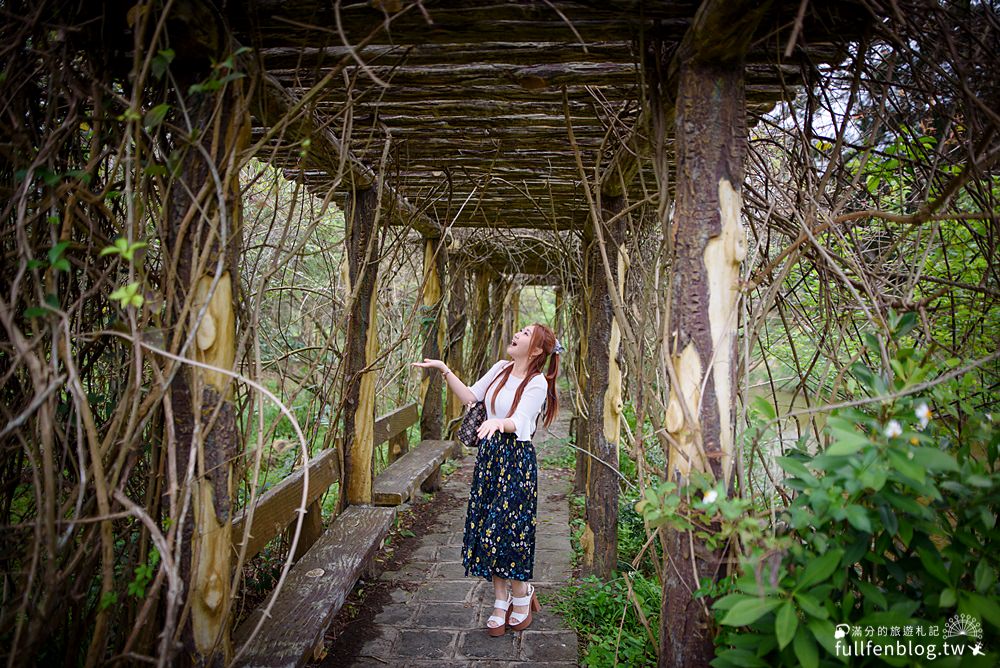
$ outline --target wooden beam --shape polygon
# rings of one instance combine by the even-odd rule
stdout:
[[[493,312],[490,308],[489,292],[492,277],[496,272],[489,267],[478,266],[475,271],[475,299],[472,311],[470,330],[476,334],[472,340],[473,344],[468,367],[470,372],[469,377],[463,380],[470,385],[484,375],[489,367],[488,352],[490,336],[486,333],[493,331],[495,318]]]
[[[341,43],[332,33],[331,26],[340,26],[349,43],[356,44],[382,27],[395,45],[494,43],[500,35],[508,42],[561,42],[571,44],[610,41],[629,41],[655,19],[663,26],[672,25],[679,35],[689,22],[690,6],[685,3],[640,3],[609,2],[601,5],[562,1],[541,3],[464,3],[453,0],[432,5],[403,2],[391,6],[357,3],[346,5],[315,1],[288,2],[268,0],[259,0],[248,8],[243,5],[231,6],[230,19],[238,30],[256,38],[254,44],[263,43],[270,47]]]
[[[398,436],[405,433],[407,429],[418,421],[419,417],[417,402],[411,402],[384,415],[375,421],[373,443],[377,446]]]
[[[631,41],[606,41],[583,44],[564,42],[500,42],[469,44],[415,44],[410,46],[377,44],[359,48],[340,46],[312,47],[281,47],[260,49],[259,54],[267,69],[295,68],[304,71],[326,67],[354,54],[368,65],[404,63],[408,66],[431,65],[446,63],[459,64],[493,62],[521,65],[592,62],[634,63],[635,58]]]
[[[370,370],[378,354],[377,327],[377,287],[378,259],[380,252],[379,233],[375,218],[377,195],[372,188],[354,191],[347,210],[348,228],[345,237],[347,249],[349,281],[348,289],[352,297],[346,331],[347,337],[344,357],[345,371],[345,447],[344,456],[345,492],[342,496],[341,504],[370,504],[373,475],[375,392],[375,372]]]
[[[298,143],[300,151],[304,149],[301,142],[308,139],[309,144],[301,163],[322,169],[335,178],[342,173],[341,164],[344,170],[342,188],[371,188],[382,193],[382,215],[402,221],[426,235],[439,235],[440,229],[436,223],[418,212],[416,208],[387,184],[378,184],[378,174],[354,156],[342,140],[338,138],[321,116],[310,106],[303,105],[302,101],[289,91],[271,74],[264,72],[260,74],[260,91],[255,99],[257,103],[254,113],[269,129],[268,134]]]
[[[370,65],[365,71],[394,86],[457,86],[462,87],[503,84],[516,85],[533,90],[548,88],[557,89],[562,86],[590,86],[621,85],[624,79],[631,77],[638,81],[639,72],[633,63],[608,63],[572,62],[554,64],[526,65],[499,63],[448,64],[419,66],[392,66]],[[269,73],[283,83],[292,83],[302,75],[298,69],[286,70],[273,70]]]
[[[340,479],[338,463],[339,455],[335,448],[331,448],[311,458],[307,467],[300,467],[260,496],[255,505],[245,555],[248,562],[269,542],[294,521],[296,509],[301,505],[306,468],[308,468],[309,485],[306,500],[306,508],[317,502],[333,483]],[[232,533],[233,550],[238,551],[244,538],[249,512],[245,509],[234,518]]]
[[[448,321],[445,345],[445,362],[458,379],[465,379],[464,346],[467,323],[466,263],[455,253],[449,251],[447,279],[449,290],[447,317]],[[463,403],[454,392],[448,392],[445,422],[450,425],[462,415]],[[447,438],[452,434],[445,434]]]
[[[440,359],[444,346],[443,299],[444,269],[447,258],[446,246],[442,239],[426,239],[424,243],[423,304],[421,320],[424,340],[422,358]],[[421,385],[420,396],[422,407],[420,423],[421,427],[421,440],[440,440],[442,433],[442,381],[440,372],[424,369]]]

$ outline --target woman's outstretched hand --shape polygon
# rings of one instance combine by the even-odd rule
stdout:
[[[477,432],[477,436],[481,439],[489,439],[494,433],[503,432],[503,420],[494,418],[486,420],[482,423]]]
[[[415,362],[411,365],[422,368],[427,368],[436,369],[443,372],[448,368],[442,360],[425,358],[422,362]]]

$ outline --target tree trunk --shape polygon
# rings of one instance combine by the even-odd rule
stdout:
[[[493,365],[498,359],[505,357],[507,344],[510,340],[510,331],[505,332],[506,320],[506,310],[509,305],[507,297],[509,290],[509,282],[504,276],[494,276],[491,286],[489,303],[490,309],[490,329],[489,334],[490,346],[488,350],[488,357],[484,371]]]
[[[470,385],[483,375],[488,367],[488,352],[491,339],[490,284],[491,270],[486,267],[480,267],[475,273],[475,301],[470,329],[470,334],[472,346],[472,353],[469,360],[469,377],[461,379]]]
[[[576,441],[574,482],[573,489],[576,494],[586,493],[589,474],[589,449],[588,434],[584,412],[587,393],[587,357],[588,353],[587,340],[587,333],[589,318],[589,305],[586,301],[587,291],[576,282],[572,301],[577,305],[572,319],[576,330],[576,351],[574,357],[575,373],[577,381],[577,390],[574,401],[573,433]]]
[[[212,76],[211,60],[220,60],[219,44],[225,44],[226,27],[214,11],[198,3],[179,8],[171,23],[172,33],[182,34],[197,22],[207,43],[189,43],[181,37],[174,66],[191,124],[199,130],[196,138],[172,133],[175,149],[182,151],[181,172],[170,189],[168,234],[164,242],[164,284],[172,286],[171,319],[175,324],[171,349],[179,352],[190,338],[185,356],[200,364],[232,371],[236,365],[236,308],[242,213],[239,156],[250,140],[250,120],[241,80],[231,81],[218,94],[188,93],[189,86]],[[170,404],[176,456],[170,475],[180,488],[168,487],[172,520],[183,521],[182,544],[179,565],[187,596],[180,636],[183,654],[174,661],[182,665],[226,665],[232,656],[229,622],[232,541],[231,534],[234,464],[238,459],[237,421],[233,401],[232,376],[198,366],[184,365],[170,383]],[[189,467],[194,473],[191,487],[184,485]],[[224,191],[220,196],[213,171],[219,175]],[[189,513],[181,517],[189,491]]]
[[[424,271],[423,312],[422,321],[424,333],[423,358],[440,359],[444,348],[444,328],[442,323],[444,270],[446,259],[446,250],[442,239],[426,239],[424,251]],[[442,437],[442,384],[441,373],[435,370],[425,370],[421,385],[420,396],[422,408],[420,422],[421,440],[436,440]]]
[[[588,252],[588,276],[590,285],[587,370],[588,419],[586,428],[588,448],[591,454],[587,490],[586,524],[581,541],[584,550],[583,567],[585,573],[608,579],[617,565],[618,480],[618,450],[622,404],[620,354],[621,333],[612,309],[611,290],[622,291],[627,260],[624,243],[624,218],[605,226],[603,222],[624,208],[624,197],[604,197],[602,205],[602,220],[594,221],[594,226],[603,225],[603,245],[614,284],[609,284],[602,253],[602,244],[595,235]]]
[[[375,372],[365,370],[373,363],[378,353],[377,328],[377,283],[379,242],[375,218],[377,203],[376,188],[354,191],[348,203],[349,225],[346,236],[349,282],[348,290],[353,297],[347,325],[347,337],[345,349],[345,424],[344,475],[346,494],[342,495],[340,507],[350,504],[370,504],[372,496],[374,426],[375,410]]]
[[[450,262],[449,283],[450,296],[448,306],[448,333],[446,345],[446,364],[459,379],[465,380],[464,349],[464,340],[467,322],[466,273],[464,260],[456,258]],[[450,424],[462,415],[463,405],[459,398],[452,392],[448,392],[446,420]]]
[[[733,465],[733,402],[739,266],[745,255],[745,239],[740,219],[744,153],[746,140],[742,64],[684,63],[681,68],[676,117],[677,182],[674,273],[671,313],[671,358],[678,384],[671,388],[665,426],[680,447],[669,454],[667,478],[686,484],[692,469],[709,472],[728,487]],[[694,599],[690,593],[699,588],[698,576],[716,574],[720,556],[706,551],[703,542],[684,533],[665,530],[665,551],[669,559],[663,578],[660,666],[706,666],[713,656],[712,625],[704,607],[712,602]]]

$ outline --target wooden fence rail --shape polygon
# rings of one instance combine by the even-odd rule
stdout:
[[[260,552],[266,544],[295,522],[295,511],[301,504],[306,468],[300,468],[292,473],[260,497],[254,507],[252,527],[247,540],[246,560],[250,559]],[[320,513],[320,499],[333,483],[341,479],[336,448],[330,448],[310,459],[308,467],[309,477],[309,487],[306,501],[307,513],[296,551],[296,558],[306,552],[322,532]],[[389,460],[393,461],[406,451],[406,430],[418,421],[417,403],[409,403],[376,419],[374,427],[374,446],[390,441]],[[234,547],[237,551],[242,541],[249,509],[245,509],[234,518],[232,532]]]

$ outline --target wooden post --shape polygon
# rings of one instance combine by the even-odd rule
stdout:
[[[344,475],[346,494],[342,495],[341,508],[346,504],[371,504],[375,405],[375,372],[365,371],[377,357],[377,279],[379,247],[375,216],[377,201],[376,188],[354,191],[349,199],[346,220],[349,221],[346,236],[349,284],[348,289],[353,298],[347,325],[347,339],[345,349],[345,424]]]
[[[441,239],[433,239],[427,238],[424,245],[424,281],[423,300],[424,314],[422,319],[424,328],[423,357],[437,359],[441,357],[444,346],[444,328],[442,322],[442,314],[443,277],[446,258],[446,250]],[[420,392],[421,409],[420,427],[422,440],[436,440],[441,438],[442,430],[442,386],[441,374],[436,371],[430,372],[425,369]]]
[[[733,390],[735,383],[737,307],[739,295],[739,266],[745,255],[745,238],[740,218],[746,142],[743,59],[764,7],[747,8],[738,3],[710,0],[701,6],[675,58],[679,68],[675,116],[676,181],[674,283],[671,297],[670,358],[677,381],[670,389],[665,425],[678,447],[669,453],[666,477],[679,482],[681,495],[693,469],[709,472],[728,489],[733,465]],[[706,601],[693,599],[691,592],[702,586],[697,577],[718,573],[719,555],[708,550],[701,539],[668,529],[664,531],[664,547],[668,560],[663,577],[660,666],[706,665],[713,656],[712,620],[706,613]]]
[[[614,282],[609,284],[600,243],[595,233],[588,252],[588,276],[590,284],[588,340],[587,345],[588,396],[587,444],[591,454],[587,490],[586,525],[581,540],[584,572],[608,580],[617,563],[618,475],[618,450],[622,404],[622,387],[619,357],[621,333],[612,309],[611,290],[623,291],[627,258],[624,242],[624,218],[605,226],[605,221],[624,209],[624,196],[602,198],[602,219],[592,223],[603,226],[603,246]]]
[[[475,271],[475,301],[470,328],[470,333],[472,345],[472,354],[469,361],[469,379],[464,379],[468,385],[473,383],[486,372],[489,362],[489,348],[492,337],[492,333],[490,305],[490,290],[492,269],[484,265]]]
[[[407,432],[405,431],[389,439],[389,455],[388,459],[390,464],[398,459],[408,452],[409,441]]]
[[[321,535],[323,530],[322,517],[322,507],[320,501],[318,500],[310,504],[304,517],[296,548],[293,558],[296,562],[304,555]],[[293,522],[288,528],[288,539],[290,542],[297,523]]]
[[[200,364],[232,371],[236,364],[236,308],[242,216],[240,181],[240,157],[250,140],[250,118],[242,80],[231,81],[215,94],[190,92],[190,86],[213,76],[212,62],[224,59],[219,45],[228,44],[226,27],[220,16],[207,4],[187,3],[171,16],[170,29],[178,55],[171,71],[177,73],[179,95],[184,96],[189,121],[198,131],[194,138],[181,131],[169,134],[181,156],[181,170],[169,191],[168,211],[169,223],[164,245],[164,283],[175,287],[168,317],[176,323],[170,347],[179,351],[193,334],[187,357]],[[179,665],[225,665],[232,657],[229,618],[232,542],[232,509],[234,464],[238,459],[238,432],[231,375],[184,364],[169,386],[177,466],[172,475],[182,483],[179,489],[167,489],[171,507],[180,513],[187,504],[184,493],[190,491],[190,508],[184,523],[179,567],[187,595],[181,638],[183,654],[170,660]],[[193,486],[187,489],[182,481],[192,462],[194,466]]]
[[[571,301],[574,305],[570,321],[576,335],[576,347],[574,357],[574,371],[577,381],[577,386],[573,404],[572,432],[575,439],[575,468],[573,488],[574,493],[581,494],[586,493],[589,462],[587,454],[589,450],[585,417],[587,378],[587,324],[589,320],[589,304],[586,298],[588,292],[583,281],[577,281],[570,284],[571,294]],[[580,263],[586,267],[586,255]]]
[[[562,286],[555,287],[555,312],[554,325],[557,336],[565,340],[564,315],[565,308],[564,297],[564,290]]]
[[[518,331],[521,327],[520,322],[520,299],[522,287],[519,283],[514,283],[511,288],[510,305],[510,323],[511,325],[509,333],[512,338],[514,332]]]
[[[493,331],[492,359],[487,362],[491,364],[505,355],[507,346],[513,335],[511,319],[511,282],[506,276],[499,276],[494,283],[491,298],[491,308],[497,309],[495,321],[498,325]]]
[[[473,380],[465,378],[464,351],[464,344],[467,319],[466,276],[465,262],[456,256],[449,263],[450,268],[449,275],[448,332],[446,347],[446,363],[457,377],[471,384]],[[450,424],[462,415],[464,406],[454,393],[448,391],[446,421]]]

